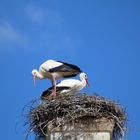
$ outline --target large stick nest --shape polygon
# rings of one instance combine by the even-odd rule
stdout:
[[[43,101],[39,100],[32,101],[32,104],[30,105],[30,109],[28,112],[27,118],[26,120],[26,124],[28,124],[28,135],[31,131],[35,133],[37,137],[47,136],[47,128],[50,124],[54,127],[52,131],[56,128],[64,125],[65,124],[74,122],[78,120],[84,120],[90,117],[93,120],[95,120],[103,117],[109,119],[113,120],[115,122],[113,134],[113,139],[117,140],[123,136],[126,129],[126,113],[124,109],[117,103],[113,101],[107,99],[103,97],[93,95],[91,96],[84,94],[78,94],[80,95],[66,96],[61,96],[54,99],[44,100]]]

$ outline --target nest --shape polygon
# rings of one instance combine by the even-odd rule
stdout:
[[[31,101],[33,102],[30,106],[26,120],[26,124],[28,124],[28,135],[30,132],[34,132],[37,137],[43,137],[47,136],[47,128],[50,124],[53,126],[53,130],[58,127],[60,127],[68,123],[71,123],[79,120],[84,120],[90,117],[93,120],[95,120],[103,117],[114,121],[113,139],[116,140],[123,137],[126,129],[126,113],[124,109],[117,103],[113,101],[107,99],[103,97],[93,95],[91,96],[84,94],[77,94],[79,95],[65,96],[61,96],[54,99],[45,100],[40,102],[40,100]]]

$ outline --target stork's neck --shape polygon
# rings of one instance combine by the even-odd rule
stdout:
[[[39,73],[40,72],[36,70],[36,77],[40,79],[43,79],[45,77],[43,75]]]
[[[85,78],[79,78],[81,79],[82,87],[82,88],[86,86],[87,83],[86,82]]]

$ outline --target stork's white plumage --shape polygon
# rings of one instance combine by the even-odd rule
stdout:
[[[80,73],[81,72],[80,68],[75,65],[66,63],[64,62],[52,60],[48,60],[46,61],[42,64],[41,64],[38,72],[36,69],[32,70],[32,73],[34,77],[34,84],[36,84],[36,77],[40,79],[44,79],[47,78],[51,80],[52,82],[53,88],[54,86],[53,93],[55,97],[56,95],[56,80],[62,78],[73,77]]]
[[[56,85],[56,93],[59,94],[66,94],[64,93],[72,94],[77,92],[81,90],[88,84],[88,86],[90,86],[87,79],[87,75],[85,73],[81,73],[80,76],[80,80],[75,79],[71,79],[63,80],[59,83]],[[47,98],[51,93],[52,95],[52,91],[53,87],[48,88],[46,91],[45,90],[42,94],[42,98]]]

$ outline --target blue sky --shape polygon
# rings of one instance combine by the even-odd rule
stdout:
[[[37,88],[34,87],[31,72],[33,68],[38,68],[41,63],[48,59],[54,59],[72,63],[78,65],[81,69],[87,73],[91,87],[85,89],[90,93],[96,92],[102,96],[118,101],[126,108],[129,119],[128,124],[129,129],[125,140],[135,140],[139,138],[140,132],[140,119],[139,121],[140,111],[139,107],[140,89],[139,87],[140,79],[140,0],[118,0],[117,1],[93,0],[86,1],[84,0],[72,0],[68,1],[56,0],[23,0],[0,0],[0,63],[1,67],[0,72],[0,92],[1,96],[0,101],[0,109],[1,113],[0,117],[1,131],[0,135],[1,139],[25,140],[24,132],[25,128],[22,125],[23,120],[21,116],[22,108],[31,100],[40,96],[42,91],[48,88],[51,84],[49,80],[37,81]],[[35,136],[31,135],[28,139],[33,140]]]

